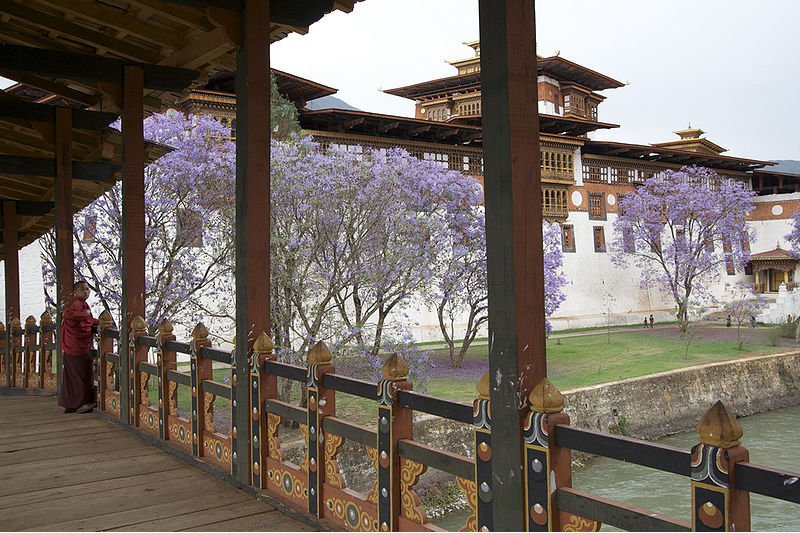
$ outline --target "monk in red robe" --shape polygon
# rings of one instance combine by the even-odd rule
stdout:
[[[92,371],[92,359],[90,353],[93,347],[92,328],[99,323],[92,315],[91,311],[86,301],[89,297],[90,291],[88,284],[84,281],[74,283],[72,297],[63,310],[61,328],[61,338],[63,358],[63,377],[59,394],[58,405],[64,408],[65,414],[74,412],[85,413],[91,412],[96,405]]]

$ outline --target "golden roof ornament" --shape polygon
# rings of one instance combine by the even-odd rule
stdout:
[[[4,332],[6,331],[6,327],[4,323],[0,321],[0,332]]]
[[[332,355],[330,350],[323,341],[319,341],[312,346],[308,353],[308,365],[320,365],[329,364],[332,360]]]
[[[29,315],[26,319],[25,323],[26,327],[33,326],[37,325],[36,324],[36,320],[34,316],[33,315]]]
[[[274,344],[272,340],[263,330],[255,340],[253,346],[253,352],[261,354],[271,354],[274,349]]]
[[[481,378],[478,382],[476,386],[476,391],[479,398],[485,400],[489,400],[490,396],[490,389],[489,382],[490,384],[489,372],[486,372]]]
[[[730,448],[739,445],[743,432],[741,426],[734,416],[726,407],[722,401],[717,401],[703,416],[698,424],[697,428],[700,442],[706,445],[724,448]]]
[[[132,319],[130,324],[131,330],[138,332],[139,331],[146,331],[147,327],[145,320],[141,316],[137,315]]]
[[[209,332],[206,327],[202,322],[198,322],[192,331],[191,336],[193,340],[198,341],[203,341],[207,339],[209,335]]]
[[[18,317],[14,317],[11,322],[12,331],[17,330],[21,328],[21,323],[19,318]]]
[[[52,315],[48,312],[50,311],[46,311],[41,314],[40,319],[40,323],[43,324],[52,324],[53,320]]]
[[[545,413],[549,414],[563,411],[564,403],[564,398],[560,391],[545,377],[533,389],[529,396],[530,406],[531,410],[540,413]]]
[[[407,379],[409,370],[409,367],[405,360],[395,352],[391,354],[382,367],[382,376],[384,380],[397,381],[401,381]]]
[[[158,329],[159,335],[163,336],[166,335],[170,335],[174,332],[174,327],[168,319],[165,319],[159,324]]]

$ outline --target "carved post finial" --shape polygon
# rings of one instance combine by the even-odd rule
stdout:
[[[34,316],[33,315],[29,315],[26,319],[25,324],[26,328],[31,327],[36,325],[36,320]]]
[[[6,331],[6,327],[4,323],[0,321],[0,332],[2,332]]]
[[[408,377],[409,367],[406,361],[396,353],[392,353],[382,367],[382,376],[384,380],[397,381],[406,380]]]
[[[136,332],[145,331],[147,327],[145,320],[141,316],[137,315],[131,320],[130,327],[132,331]]]
[[[563,411],[564,403],[564,398],[560,391],[545,377],[540,381],[529,395],[530,407],[532,411],[549,414],[556,413]]]
[[[193,340],[198,341],[203,341],[207,339],[209,335],[208,330],[202,322],[198,322],[192,331],[191,335]]]
[[[18,317],[14,317],[11,322],[11,326],[12,330],[13,331],[17,330],[21,328],[21,323],[19,318]]]
[[[319,341],[308,351],[308,365],[322,365],[330,363],[332,360],[332,355],[330,350],[324,342]]]
[[[104,310],[99,316],[98,319],[100,327],[103,328],[112,327],[114,323],[113,318],[111,314],[108,310]]]
[[[259,335],[255,340],[253,346],[253,352],[260,354],[271,354],[274,349],[274,344],[270,337],[266,333],[262,331]]]
[[[50,311],[46,311],[41,314],[40,318],[40,322],[42,325],[47,324],[52,324],[53,320],[52,315],[48,312]]]
[[[479,381],[476,386],[476,391],[479,398],[485,400],[489,400],[490,396],[490,392],[489,383],[490,380],[488,371],[486,372]]]
[[[174,327],[168,319],[165,319],[159,324],[158,329],[159,335],[163,336],[166,335],[170,335],[174,332]]]
[[[697,426],[700,442],[704,444],[721,448],[730,448],[739,445],[743,432],[741,426],[733,415],[721,401],[717,401],[703,416]]]

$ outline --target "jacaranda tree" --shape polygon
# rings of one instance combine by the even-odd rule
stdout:
[[[452,231],[441,241],[436,264],[438,269],[435,277],[426,287],[425,294],[427,303],[435,308],[441,333],[448,347],[451,363],[456,368],[460,368],[469,347],[488,318],[488,299],[486,269],[485,227],[483,210],[472,210],[463,214],[463,220],[457,231]],[[562,269],[563,262],[560,225],[543,221],[544,280],[545,284],[545,316],[549,318],[558,308],[565,297],[562,289],[567,282]],[[462,335],[457,342],[456,336],[456,324],[463,322],[466,317]],[[482,192],[474,181],[475,187],[472,193],[479,199]],[[548,319],[545,325],[548,332],[553,331]]]
[[[215,317],[226,317],[232,306],[232,296],[227,283],[231,273],[232,247],[232,219],[228,207],[233,197],[235,150],[228,138],[230,131],[209,115],[188,115],[173,110],[153,116],[145,120],[144,133],[147,140],[168,146],[172,150],[145,168],[145,222],[146,260],[145,283],[146,321],[151,331],[165,318],[189,327],[201,319],[207,323]],[[107,309],[118,321],[121,301],[121,269],[122,185],[118,182],[110,191],[93,202],[75,216],[75,279],[85,279]],[[54,245],[45,246],[45,275],[52,283],[54,268]]]
[[[712,282],[718,279],[723,269],[742,268],[749,259],[749,233],[744,221],[753,208],[753,192],[741,181],[723,177],[706,168],[692,166],[676,171],[668,170],[649,179],[632,193],[626,194],[619,204],[621,213],[614,224],[615,242],[613,259],[620,266],[634,265],[640,268],[642,285],[654,285],[672,296],[677,308],[676,316],[682,332],[686,331],[689,318],[688,309],[691,302],[700,302],[710,297],[709,288]]]

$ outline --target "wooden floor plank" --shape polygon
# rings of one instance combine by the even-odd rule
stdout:
[[[137,510],[111,513],[91,518],[58,524],[56,530],[69,531],[81,531],[85,530],[96,531],[121,530],[148,531],[174,531],[181,528],[181,524],[191,524],[185,527],[218,521],[227,509],[247,508],[251,514],[253,506],[258,506],[258,511],[267,511],[271,509],[243,492],[226,490],[220,493],[208,494],[192,498],[150,506],[145,511]],[[235,517],[244,516],[244,512],[229,515]],[[47,528],[54,528],[52,524]]]
[[[59,457],[65,458],[73,456],[92,457],[106,454],[120,456],[124,456],[127,450],[142,446],[135,436],[122,433],[115,433],[103,439],[93,442],[87,447],[88,438],[81,441],[70,440],[62,445],[55,446],[49,449],[21,446],[0,455],[0,466],[36,462],[53,457],[56,452]]]
[[[171,531],[192,529],[226,531],[307,531],[311,528],[280,513],[273,508],[227,483],[148,443],[143,439],[93,413],[84,415],[64,414],[53,397],[0,395],[0,530],[100,531],[106,530]]]
[[[233,519],[215,522],[182,530],[184,531],[314,531],[314,529],[304,524],[299,523],[281,514],[275,512],[273,513],[258,513]]]
[[[133,457],[117,458],[111,461],[105,461],[94,463],[85,460],[79,464],[61,468],[56,464],[52,468],[34,471],[31,463],[26,464],[27,469],[24,473],[15,472],[13,476],[5,476],[0,468],[0,476],[4,481],[0,486],[0,497],[10,494],[35,491],[43,487],[50,488],[65,487],[98,481],[124,478],[128,476],[152,473],[175,468],[180,465],[181,461],[156,450],[146,453],[150,450],[142,450],[144,454]]]
[[[149,469],[137,469],[138,473],[119,477],[116,473],[112,479],[93,480],[85,482],[80,482],[75,478],[71,479],[68,485],[56,487],[42,488],[42,483],[28,479],[12,480],[19,488],[15,493],[0,497],[0,511],[7,509],[29,505],[45,501],[50,501],[79,494],[88,495],[95,493],[122,487],[129,487],[142,484],[157,483],[164,479],[180,476],[185,470],[183,465],[178,464],[169,466],[157,463]]]

